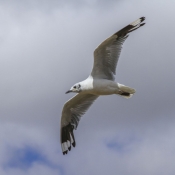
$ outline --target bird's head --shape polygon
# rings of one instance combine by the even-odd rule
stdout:
[[[80,93],[82,89],[81,90],[81,85],[82,84],[78,83],[74,85],[73,85],[70,90],[67,91],[66,94],[71,92]]]

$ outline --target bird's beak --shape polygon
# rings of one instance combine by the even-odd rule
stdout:
[[[71,90],[68,90],[65,94],[72,92]]]

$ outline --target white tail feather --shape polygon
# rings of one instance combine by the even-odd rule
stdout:
[[[121,84],[118,84],[120,91],[119,95],[120,95],[125,98],[127,98],[127,99],[132,97],[132,95],[136,92],[135,89],[129,87]]]

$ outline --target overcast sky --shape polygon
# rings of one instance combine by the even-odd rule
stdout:
[[[175,49],[174,45],[175,41],[174,33],[175,29],[174,17],[175,13],[175,0],[168,0],[71,0],[67,1],[59,0],[0,0],[0,131],[0,175],[85,175],[93,174],[108,175],[175,175],[175,169],[175,80]],[[60,120],[62,108],[65,102],[75,94],[64,94],[74,84],[87,78],[92,68],[93,62],[93,51],[102,41],[125,26],[142,16],[146,16],[146,25],[138,30],[130,34],[124,45],[117,67],[116,81],[136,89],[136,94],[128,100],[116,95],[101,97],[96,101],[82,118],[75,133],[77,145],[66,157],[62,155],[60,144]]]

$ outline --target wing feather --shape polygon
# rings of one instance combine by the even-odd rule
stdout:
[[[62,111],[61,124],[61,136],[60,134],[61,139],[61,143],[63,154],[67,154],[71,149],[71,143],[74,148],[76,144],[73,131],[75,129],[77,129],[78,124],[82,115],[85,114],[85,113],[92,104],[98,97],[98,96],[90,94],[86,94],[80,93],[76,95],[68,101],[65,104]]]
[[[116,68],[119,58],[122,48],[122,46],[126,39],[129,35],[128,34],[133,31],[144,25],[146,23],[140,23],[145,20],[145,17],[142,17],[122,29],[111,36],[104,41],[95,49],[94,54],[94,63],[91,75],[93,78],[97,78],[113,80],[115,79],[116,69]]]

